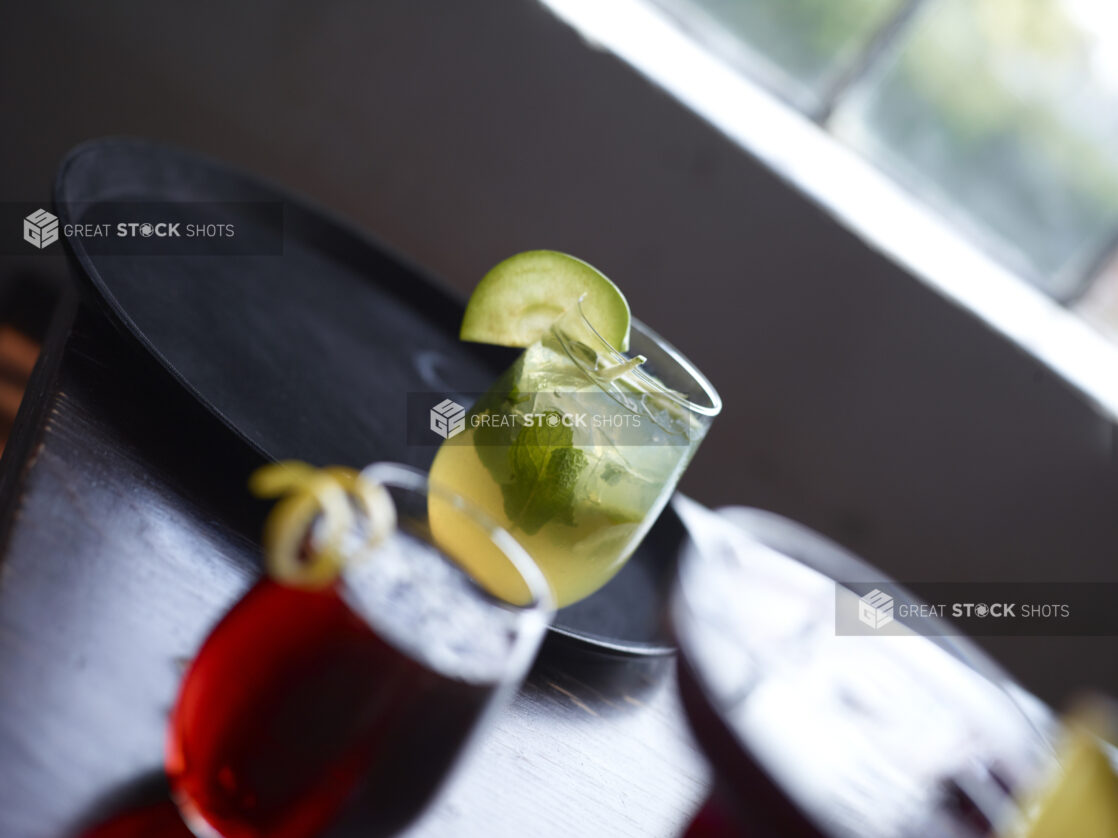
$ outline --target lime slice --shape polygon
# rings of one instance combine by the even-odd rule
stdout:
[[[534,250],[515,255],[499,263],[484,276],[470,297],[461,326],[460,338],[467,341],[526,348],[541,337],[554,321],[581,299],[583,312],[588,321],[609,344],[621,352],[629,349],[630,311],[624,296],[611,281],[591,265],[567,254],[548,250]]]

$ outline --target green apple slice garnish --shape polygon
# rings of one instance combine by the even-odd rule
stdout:
[[[546,250],[532,250],[515,255],[499,263],[484,276],[469,299],[460,330],[460,339],[467,341],[515,347],[528,347],[538,340],[557,319],[581,300],[582,313],[594,328],[611,346],[620,351],[628,350],[631,315],[627,302],[614,283],[588,263],[561,252]]]

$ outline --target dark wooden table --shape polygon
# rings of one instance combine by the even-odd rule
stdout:
[[[0,565],[0,837],[64,836],[142,790],[158,789],[166,717],[184,667],[212,624],[258,576],[256,536],[264,510],[244,492],[245,478],[260,460],[174,384],[163,371],[95,315],[65,304],[52,328],[0,467],[0,494],[7,537]],[[504,714],[411,835],[450,836],[676,836],[698,807],[708,787],[707,768],[691,742],[678,702],[672,662],[596,662],[548,645],[511,709]]]

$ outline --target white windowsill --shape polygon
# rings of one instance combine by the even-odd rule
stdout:
[[[1023,281],[959,235],[935,213],[916,202],[902,188],[815,124],[703,49],[659,10],[640,0],[540,0],[590,41],[611,50],[814,200],[851,231],[949,299],[961,305],[1054,370],[1093,401],[1110,419],[1118,419],[1118,347],[1077,317]]]

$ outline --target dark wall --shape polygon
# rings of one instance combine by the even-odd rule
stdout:
[[[381,0],[376,3],[11,3],[0,14],[0,200],[46,200],[54,167],[69,147],[88,137],[124,132],[167,140],[243,164],[343,213],[466,293],[489,266],[514,251],[541,246],[570,251],[599,266],[623,287],[637,315],[681,347],[722,391],[726,406],[684,482],[684,490],[710,504],[746,504],[775,509],[823,530],[905,580],[1118,579],[1118,481],[1114,423],[1040,366],[858,240],[693,115],[606,53],[592,49],[532,0],[423,3]],[[1116,644],[1106,641],[999,641],[999,653],[1035,688],[1055,697],[1084,682],[1118,687]]]

